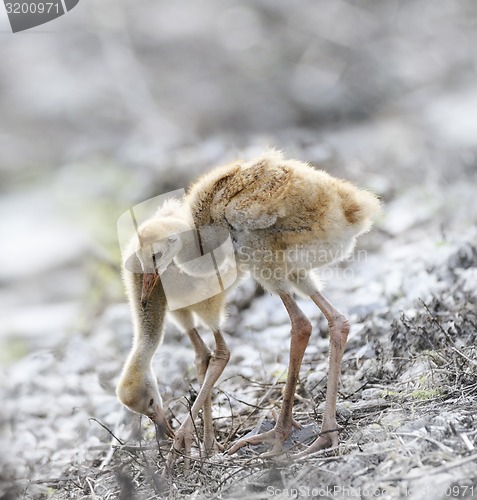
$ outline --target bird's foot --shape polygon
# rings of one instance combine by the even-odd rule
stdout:
[[[183,457],[184,461],[184,469],[187,473],[190,467],[191,454],[193,439],[193,423],[186,420],[179,428],[176,432],[171,449],[166,460],[166,470],[170,471],[179,458],[179,457]]]
[[[210,436],[205,436],[203,444],[201,447],[205,456],[208,457],[212,456],[217,453],[223,452],[225,449],[223,445],[218,442],[213,434]]]
[[[235,453],[244,446],[249,445],[255,445],[265,443],[270,445],[270,450],[259,455],[264,458],[272,457],[282,453],[283,445],[285,441],[288,437],[291,431],[291,428],[287,431],[276,425],[273,429],[256,435],[243,438],[235,442],[228,452],[230,455]]]
[[[274,428],[270,430],[252,436],[246,437],[236,441],[232,446],[228,452],[231,455],[247,444],[255,445],[263,443],[271,445],[269,451],[261,454],[262,457],[271,457],[282,453],[283,446],[292,431],[292,427],[299,430],[302,429],[302,425],[291,416],[291,425],[287,426],[287,430],[284,429],[283,425],[279,424],[279,413],[276,409],[272,409],[271,413],[276,423]]]
[[[279,413],[274,407],[271,412],[275,422],[278,422],[279,418]],[[292,426],[299,430],[302,429],[302,425],[292,417]]]
[[[292,419],[287,432],[277,423],[274,428],[264,432],[242,438],[234,443],[228,451],[228,454],[233,454],[246,445],[268,444],[270,447],[269,451],[260,455],[261,457],[268,458],[274,457],[283,453],[283,448],[290,449],[288,437],[291,435],[292,427],[298,429],[298,433],[303,433],[300,439],[297,435],[292,440],[292,446],[296,446],[310,430],[310,426],[303,426]],[[327,422],[325,421],[318,436],[312,444],[303,451],[292,455],[292,459],[300,459],[311,455],[322,450],[328,449],[337,448],[339,443],[338,436],[342,428],[337,423],[335,418]],[[316,436],[316,431],[308,437]]]
[[[338,435],[342,428],[335,422],[331,425],[323,425],[323,426],[317,439],[309,446],[303,451],[294,455],[293,454],[293,458],[298,459],[306,457],[315,453],[322,450],[327,449],[337,448],[339,443],[338,439]]]
[[[176,432],[171,449],[168,455],[166,463],[166,468],[169,472],[174,464],[182,457],[184,461],[184,470],[185,472],[189,471],[191,459],[198,459],[211,456],[219,452],[224,452],[224,446],[218,443],[213,434],[206,437],[201,445],[201,455],[192,458],[192,446],[194,439],[194,428],[191,422],[185,421]]]

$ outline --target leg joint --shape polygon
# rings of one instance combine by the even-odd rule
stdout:
[[[330,331],[330,340],[338,345],[343,347],[346,343],[348,336],[350,328],[349,322],[345,316],[341,314],[337,314],[329,321]]]
[[[212,355],[210,362],[215,363],[223,364],[223,363],[227,364],[230,358],[230,351],[226,345],[224,344],[217,346]]]
[[[209,363],[211,356],[212,355],[210,351],[209,351],[198,354],[199,353],[196,354],[195,363],[196,367],[198,370],[202,367],[206,367],[204,368],[206,369]]]
[[[312,324],[306,316],[302,315],[294,319],[292,323],[292,335],[297,335],[304,338],[309,339],[312,332]]]
[[[329,320],[329,326],[341,330],[342,332],[349,333],[349,329],[350,327],[348,319],[342,314],[340,313],[335,313],[337,314],[333,314]]]

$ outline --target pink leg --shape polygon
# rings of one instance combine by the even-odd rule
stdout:
[[[319,291],[315,291],[310,296],[311,298],[320,309],[328,321],[330,332],[329,369],[324,413],[320,436],[303,452],[295,456],[298,458],[325,448],[334,447],[338,446],[338,425],[336,419],[336,406],[342,359],[349,331],[349,323],[345,316],[335,309]]]
[[[303,356],[308,343],[312,328],[311,323],[298,306],[292,295],[285,293],[281,293],[280,296],[288,312],[291,322],[291,337],[289,367],[285,389],[283,402],[277,422],[274,429],[258,435],[238,440],[228,452],[232,454],[242,447],[248,444],[257,444],[263,442],[269,442],[273,445],[269,454],[272,455],[281,452],[283,446],[283,442],[287,439],[292,429],[293,423],[292,411],[296,387]]]
[[[214,334],[216,346],[214,351],[210,357],[206,373],[198,395],[192,407],[188,416],[176,432],[172,449],[168,458],[168,467],[170,467],[174,461],[178,452],[180,452],[183,448],[190,449],[189,443],[191,442],[193,430],[193,423],[197,416],[200,410],[211,396],[211,392],[215,383],[223,371],[230,357],[230,353],[227,347],[220,331],[216,330]],[[185,468],[188,469],[189,458],[185,457]]]
[[[196,364],[197,377],[200,384],[202,386],[204,382],[206,374],[212,354],[210,350],[199,335],[195,328],[187,332],[192,343],[196,354],[195,364]],[[215,448],[223,452],[223,448],[215,439],[212,415],[211,393],[209,393],[206,398],[202,410],[203,414],[204,434],[204,443],[205,451],[207,455],[211,454]]]

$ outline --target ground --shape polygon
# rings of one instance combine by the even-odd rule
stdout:
[[[49,34],[33,34],[3,42],[0,51],[1,159],[0,350],[0,499],[295,498],[427,498],[477,497],[477,205],[474,198],[477,181],[477,96],[475,84],[476,7],[472,1],[441,1],[438,9],[429,1],[375,3],[330,2],[291,11],[286,2],[259,1],[255,7],[208,1],[189,9],[163,4],[138,11],[123,2],[104,0],[99,10],[83,1]],[[369,234],[362,236],[351,259],[321,273],[326,297],[350,318],[351,330],[344,358],[338,406],[340,447],[300,461],[292,460],[294,448],[275,460],[259,458],[260,448],[195,460],[188,476],[179,464],[167,478],[163,474],[166,443],[160,451],[151,425],[121,408],[113,391],[132,340],[132,324],[122,288],[115,222],[129,207],[152,196],[187,186],[193,177],[236,156],[251,158],[269,145],[376,192],[383,200],[383,213]],[[290,329],[286,312],[278,299],[246,281],[230,294],[225,330],[232,357],[214,392],[213,410],[218,439],[227,447],[235,438],[273,425],[272,409],[279,409],[286,375]],[[312,303],[300,298],[300,305],[313,322],[313,334],[303,362],[295,404],[295,417],[305,429],[293,432],[292,439],[311,441],[321,422],[327,373],[328,340],[326,323]],[[175,428],[183,421],[198,389],[190,342],[170,323],[153,363],[168,414]]]
[[[350,261],[324,274],[327,295],[351,320],[351,331],[344,359],[338,409],[339,423],[343,426],[339,449],[324,452],[306,460],[294,461],[287,455],[275,460],[261,459],[256,450],[245,450],[234,457],[220,454],[208,460],[197,459],[187,477],[178,465],[169,478],[162,477],[165,449],[160,454],[152,428],[144,420],[138,433],[139,419],[121,409],[114,395],[114,384],[133,335],[126,302],[108,304],[97,313],[91,333],[72,333],[54,349],[32,353],[11,365],[5,385],[3,410],[15,418],[2,424],[10,428],[15,453],[7,455],[2,477],[23,498],[179,498],[183,495],[216,498],[260,498],[313,491],[315,496],[347,496],[345,488],[363,496],[434,498],[475,495],[477,382],[476,357],[477,316],[476,311],[477,248],[475,226],[455,235],[442,228],[442,220],[463,220],[469,210],[447,212],[446,206],[433,207],[425,220],[417,212],[402,236],[390,235],[393,211],[412,201],[414,194],[405,191],[394,201],[390,200],[376,228],[363,241]],[[248,282],[232,294],[226,330],[232,357],[213,398],[215,423],[220,442],[226,444],[252,430],[272,424],[271,409],[279,407],[286,374],[289,326],[286,314],[279,301]],[[185,337],[170,325],[154,363],[165,402],[176,427],[185,417],[198,388],[194,375],[192,350]],[[310,430],[309,442],[321,419],[327,370],[327,328],[313,304],[301,299],[301,306],[314,322],[314,332],[304,360],[295,406],[295,418]]]

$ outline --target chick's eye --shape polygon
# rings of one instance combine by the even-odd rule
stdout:
[[[161,259],[163,256],[163,252],[161,251],[157,251],[154,256],[157,259]]]
[[[149,402],[149,405],[150,407],[153,406],[154,402],[154,400],[152,397]]]

